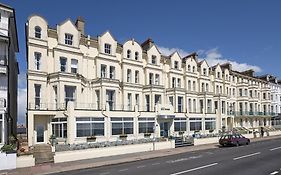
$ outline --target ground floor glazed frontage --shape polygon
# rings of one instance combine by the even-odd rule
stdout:
[[[270,117],[245,117],[223,116],[215,114],[193,114],[155,111],[157,112],[136,112],[114,111],[98,111],[76,110],[70,107],[65,111],[28,111],[28,140],[29,146],[40,144],[50,143],[50,138],[53,137],[57,138],[58,142],[70,144],[83,143],[90,141],[102,142],[105,141],[115,141],[121,139],[141,139],[147,137],[153,138],[186,135],[192,135],[195,133],[199,133],[203,135],[218,133],[224,128],[226,130],[231,130],[235,127],[240,127],[253,128],[261,126],[270,126]]]

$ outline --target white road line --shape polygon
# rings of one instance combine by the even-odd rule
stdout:
[[[272,151],[276,150],[281,149],[281,147],[278,147],[270,149],[270,151]]]
[[[256,152],[258,153],[254,153],[252,154],[246,155],[239,157],[233,158],[233,160],[239,160],[240,159],[249,157],[254,156],[262,153],[260,152]]]
[[[153,166],[161,164],[159,163],[154,163],[150,165],[152,165]]]
[[[120,170],[119,171],[119,172],[128,171],[128,169],[122,169]]]
[[[183,171],[171,174],[169,175],[178,175],[190,172],[198,170],[205,168],[206,168],[217,165],[219,163],[213,163],[208,165],[207,165],[195,168]]]
[[[107,175],[111,173],[108,172],[103,172],[105,173],[100,173],[100,175]]]
[[[136,167],[138,168],[143,168],[147,166],[143,165],[141,166]]]
[[[272,175],[278,174],[278,171],[275,171],[273,172],[269,174]]]

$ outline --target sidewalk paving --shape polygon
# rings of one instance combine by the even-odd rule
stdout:
[[[131,162],[136,161],[156,158],[166,156],[195,151],[211,149],[215,149],[220,146],[216,143],[214,144],[208,144],[196,146],[191,146],[179,148],[161,150],[145,152],[135,153],[106,157],[91,159],[82,160],[70,162],[60,163],[56,163],[37,165],[33,167],[21,168],[16,169],[12,170],[0,171],[0,175],[38,175],[62,172],[89,168],[93,168],[102,166],[118,164]],[[281,138],[281,136],[270,136],[268,137],[251,139],[251,142],[255,142]]]

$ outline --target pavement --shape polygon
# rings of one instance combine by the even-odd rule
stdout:
[[[180,148],[153,151],[137,153],[106,157],[69,162],[52,164],[44,164],[26,168],[22,168],[6,171],[0,171],[0,174],[22,175],[57,174],[63,175],[66,174],[84,174],[82,175],[91,174],[105,175],[110,174],[151,174],[152,171],[155,175],[159,174],[178,175],[191,172],[192,173],[201,172],[198,174],[225,174],[218,170],[227,171],[227,173],[236,172],[232,174],[245,174],[244,170],[246,165],[251,168],[246,174],[255,174],[255,169],[263,166],[263,170],[276,172],[280,170],[281,166],[281,136],[271,136],[269,137],[251,139],[251,144],[247,146],[224,148],[219,148],[218,144],[209,144],[197,146],[192,146]],[[263,158],[256,162],[242,162],[245,160],[243,156],[244,154],[248,160],[253,157]],[[243,171],[239,166],[244,167]],[[261,173],[261,171],[257,171],[257,173]],[[229,166],[229,169],[224,168]],[[235,155],[237,159],[234,160]],[[275,149],[271,151],[270,149]]]

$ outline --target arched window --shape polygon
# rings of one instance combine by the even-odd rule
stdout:
[[[193,70],[192,70],[195,74],[195,66],[193,66]]]
[[[127,52],[127,58],[131,58],[131,50],[128,49]]]
[[[135,60],[138,60],[139,58],[139,52],[135,52]]]
[[[37,38],[41,38],[41,28],[38,26],[36,26],[35,29],[35,37]]]
[[[191,70],[191,66],[189,64],[188,66],[188,72],[192,71]]]

